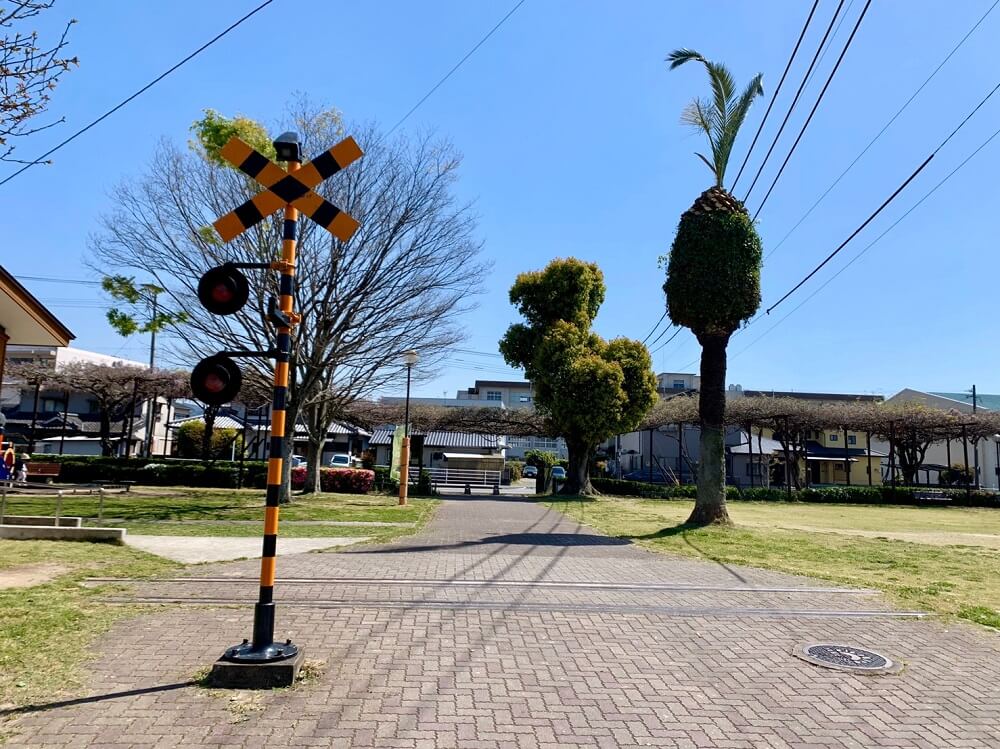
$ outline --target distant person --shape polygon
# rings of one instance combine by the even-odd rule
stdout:
[[[3,458],[2,479],[6,480],[10,480],[14,478],[15,453],[11,444],[8,442],[8,447],[4,453]]]
[[[28,462],[28,458],[23,452],[18,454],[15,460],[15,466],[16,481],[20,483],[27,483]]]

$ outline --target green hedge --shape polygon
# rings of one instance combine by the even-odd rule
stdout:
[[[950,501],[943,503],[939,500],[918,498],[916,494],[928,491],[926,487],[856,486],[836,486],[804,489],[793,491],[790,496],[784,488],[758,488],[746,489],[730,486],[726,488],[729,501],[764,501],[857,504],[889,504],[923,506],[937,506],[943,504],[958,506],[1000,508],[1000,495],[986,492],[972,492],[967,495],[964,489],[944,489],[939,492]],[[597,490],[606,494],[631,497],[672,499],[694,499],[697,491],[696,485],[659,485],[640,482],[601,478],[594,478],[591,482]]]
[[[138,485],[166,486],[170,485],[212,488],[234,488],[238,485],[239,467],[238,462],[222,461],[209,462],[162,459],[34,454],[31,459],[36,462],[49,462],[62,464],[58,481],[62,483],[85,484],[100,480],[113,482],[130,481]],[[262,488],[266,482],[266,461],[245,461],[242,486]]]

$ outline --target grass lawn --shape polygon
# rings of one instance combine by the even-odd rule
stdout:
[[[683,525],[694,503],[686,500],[640,500],[608,498],[548,502],[551,506],[610,535],[630,539],[653,550],[733,564],[767,568],[834,581],[846,585],[883,589],[902,605],[960,617],[1000,628],[1000,510],[954,507],[888,507],[881,505],[850,505],[729,502],[729,510],[736,527],[693,528]],[[879,537],[884,534],[897,535],[901,538]]]
[[[114,589],[109,585],[85,589],[78,582],[91,576],[136,578],[170,573],[184,566],[125,546],[104,543],[0,540],[0,572],[44,564],[59,576],[34,587],[0,589],[0,707],[49,701],[73,693],[80,685],[80,667],[94,641],[118,619],[133,614],[138,608],[102,604],[96,599]],[[180,488],[146,489],[105,497],[104,525],[125,526],[132,534],[245,536],[258,537],[262,534],[263,490],[199,490]],[[381,543],[417,531],[430,517],[438,501],[418,499],[401,508],[394,496],[325,494],[307,498],[296,496],[291,504],[282,507],[281,520],[387,522],[413,524],[392,527],[282,524],[280,534],[286,537],[368,536]],[[54,515],[55,498],[9,496],[8,514]],[[87,525],[97,525],[97,496],[64,497],[62,514],[83,516]],[[260,522],[238,524],[205,521],[247,520]]]
[[[21,705],[48,701],[71,692],[79,686],[79,666],[88,655],[92,642],[116,620],[133,613],[133,609],[102,604],[95,600],[113,587],[81,588],[79,581],[89,576],[141,577],[171,572],[182,565],[128,547],[105,543],[0,540],[0,571],[36,564],[59,565],[63,573],[47,583],[27,588],[0,589],[0,706],[7,704]]]
[[[126,494],[108,495],[104,502],[104,518],[124,519],[127,523],[154,520],[194,521],[217,520],[263,520],[264,491],[251,489],[237,490],[139,487]],[[412,500],[406,507],[399,507],[394,496],[375,494],[364,495],[346,494],[319,494],[306,496],[293,496],[292,502],[281,509],[281,520],[324,520],[341,521],[422,522],[437,503],[425,500]],[[7,505],[8,514],[37,515],[54,515],[56,499],[47,497],[9,495]],[[98,513],[98,497],[82,495],[63,497],[62,514],[96,521]]]

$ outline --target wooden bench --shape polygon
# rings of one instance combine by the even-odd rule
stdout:
[[[49,463],[29,461],[27,465],[27,478],[30,480],[34,478],[38,478],[43,480],[47,483],[52,483],[54,479],[58,478],[61,470],[61,463]]]

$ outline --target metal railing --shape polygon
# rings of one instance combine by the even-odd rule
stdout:
[[[431,484],[439,486],[463,486],[467,484],[471,486],[485,486],[490,487],[501,484],[501,470],[495,470],[455,469],[449,468],[426,468],[422,470],[430,475]],[[411,473],[414,481],[418,478],[420,472],[415,471]]]

